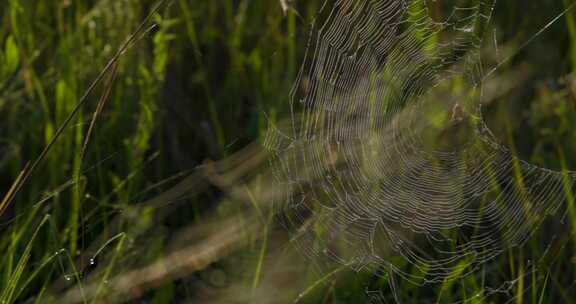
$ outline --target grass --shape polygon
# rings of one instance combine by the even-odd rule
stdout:
[[[366,301],[366,286],[386,290],[382,297],[391,302],[390,281],[338,269],[319,274],[286,248],[286,238],[269,209],[259,209],[270,178],[254,168],[248,144],[263,137],[268,124],[289,116],[288,94],[304,53],[309,26],[322,1],[299,1],[285,16],[278,1],[263,0],[213,1],[173,0],[148,17],[157,2],[132,0],[64,1],[9,0],[0,2],[0,187],[3,199],[0,203],[0,303],[55,302],[63,295],[76,292],[87,302],[145,299],[161,303],[184,298],[200,301],[244,299],[245,293],[262,300],[266,291],[286,292],[277,298],[306,303],[355,303]],[[504,82],[522,81],[503,93],[485,110],[495,133],[521,157],[543,166],[566,171],[576,169],[576,88],[576,39],[575,10],[571,10],[499,70]],[[510,301],[518,303],[550,303],[567,301],[574,296],[573,234],[574,198],[567,184],[568,210],[564,220],[572,233],[560,230],[562,226],[548,222],[524,247],[510,249],[476,275],[421,288],[407,284],[397,284],[407,303],[409,298],[448,303],[460,298],[475,303]],[[513,52],[571,4],[568,0],[555,3],[498,2],[490,33],[494,35],[499,53]],[[202,255],[194,262],[204,266],[173,275],[117,298],[108,297],[114,279],[178,253],[190,253],[188,244],[206,244],[220,258],[207,264]],[[259,238],[251,235],[242,250],[222,249],[207,240],[224,218],[256,209]],[[245,182],[248,199],[242,200],[243,191],[228,196],[228,188]],[[115,53],[134,32],[138,33],[125,52]],[[502,281],[513,281],[509,289],[486,290]],[[524,78],[514,77],[513,72],[528,66],[531,74]],[[208,169],[207,159],[218,160],[212,173],[193,173]],[[464,272],[472,266],[464,262],[452,271]],[[489,62],[496,52],[494,45],[485,51]],[[516,186],[524,187],[519,173]],[[518,12],[533,12],[532,19]],[[95,293],[92,299],[84,298],[87,292]],[[546,259],[533,262],[545,253]]]

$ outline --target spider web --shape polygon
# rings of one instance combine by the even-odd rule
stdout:
[[[332,0],[324,4],[313,27],[305,58],[291,94],[292,120],[288,130],[270,129],[264,144],[275,156],[272,162],[277,183],[287,190],[275,206],[284,226],[291,232],[295,246],[321,268],[332,264],[343,265],[357,271],[369,271],[379,276],[395,275],[414,284],[430,284],[458,278],[473,273],[506,250],[524,244],[547,217],[558,214],[565,201],[565,193],[574,193],[575,173],[560,173],[532,165],[516,157],[493,136],[482,118],[483,86],[484,73],[479,53],[485,29],[490,20],[494,5],[493,1],[459,1],[446,21],[433,20],[424,0]],[[459,88],[456,93],[452,88],[456,82]]]

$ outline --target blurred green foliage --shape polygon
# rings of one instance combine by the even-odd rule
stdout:
[[[72,261],[93,245],[111,255],[101,282],[114,273],[155,260],[166,253],[167,235],[192,221],[200,220],[219,194],[215,188],[188,202],[180,211],[161,220],[155,218],[155,208],[133,216],[133,205],[166,189],[171,182],[157,186],[159,181],[192,169],[206,159],[223,158],[261,136],[268,123],[288,115],[288,94],[305,50],[308,29],[322,1],[296,1],[292,10],[284,14],[278,0],[222,0],[208,1],[174,0],[153,17],[154,25],[121,59],[109,99],[98,120],[84,160],[81,153],[87,130],[105,85],[98,88],[0,219],[0,303],[22,302],[28,299],[41,300],[46,290],[61,290],[71,283],[83,281],[82,274],[91,264],[86,258],[78,268]],[[7,0],[0,2],[0,186],[5,194],[27,162],[36,158],[72,110],[90,83],[156,2],[135,0],[73,0],[55,1]],[[521,69],[529,71],[513,89],[502,94],[485,109],[489,123],[496,135],[522,157],[543,166],[558,169],[576,169],[576,42],[576,12],[571,10],[501,68],[502,73]],[[518,1],[498,1],[484,52],[490,62],[496,62],[513,53],[552,19],[571,5],[570,1]],[[562,282],[562,268],[574,268],[569,254],[564,254],[551,271],[536,272],[550,285],[538,286],[524,303],[549,303],[563,301],[573,282]],[[333,303],[366,301],[363,283],[371,277],[353,280],[338,280],[324,288],[312,288],[306,295],[312,303],[329,297]],[[170,282],[146,295],[161,304],[172,298],[190,296],[193,292],[175,288],[179,282]],[[121,213],[121,233],[108,240],[98,240],[97,236],[108,229],[111,218]],[[515,252],[501,258],[502,272],[518,273],[524,270],[515,262]],[[426,297],[427,291],[406,285],[405,290],[416,297]],[[442,302],[450,302],[453,286],[442,286]],[[442,15],[448,2],[438,0],[430,4]],[[460,283],[480,290],[483,283],[468,279]],[[535,239],[528,250],[544,251]],[[146,250],[136,250],[135,243],[146,241]],[[374,286],[387,285],[379,281]]]

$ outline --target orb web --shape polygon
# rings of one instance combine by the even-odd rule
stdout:
[[[424,0],[329,0],[324,4],[313,26],[305,58],[290,97],[291,123],[287,130],[270,129],[264,144],[274,155],[272,162],[277,183],[285,194],[274,203],[283,224],[291,233],[294,245],[317,265],[335,264],[383,275],[392,273],[414,284],[436,283],[466,275],[511,247],[521,246],[547,217],[558,213],[564,202],[566,193],[574,190],[575,174],[556,172],[532,165],[516,157],[493,136],[481,117],[483,71],[479,53],[485,28],[491,19],[494,1],[457,1],[450,16],[444,20],[433,20]]]

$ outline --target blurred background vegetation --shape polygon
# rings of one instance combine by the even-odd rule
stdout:
[[[212,160],[229,159],[263,136],[269,122],[289,117],[288,95],[304,54],[310,25],[322,1],[224,0],[207,1],[177,0],[160,7],[129,49],[104,77],[11,202],[0,205],[0,303],[58,301],[65,293],[97,284],[96,301],[137,300],[164,304],[184,300],[221,303],[250,302],[274,303],[291,302],[301,294],[301,302],[356,303],[367,301],[363,283],[372,278],[354,274],[315,278],[296,257],[274,274],[267,274],[267,263],[277,262],[277,254],[287,249],[286,237],[275,225],[266,225],[262,237],[250,239],[244,249],[226,259],[204,259],[200,265],[173,269],[143,285],[123,292],[117,298],[109,295],[113,278],[170,257],[173,253],[216,232],[225,231],[225,225],[214,221],[245,208],[230,204],[221,209],[225,186],[195,178],[192,174]],[[28,163],[34,161],[47,146],[104,67],[155,6],[156,1],[124,0],[64,0],[60,1],[0,0],[0,191],[4,197]],[[485,107],[486,118],[495,135],[524,159],[548,168],[563,170],[576,168],[576,9],[559,15],[573,4],[568,0],[540,1],[498,1],[482,53],[488,67],[512,56],[496,73],[498,82],[491,86],[493,101]],[[573,242],[565,241],[556,259],[532,275],[541,277],[539,286],[523,286],[506,296],[518,303],[568,303],[574,296],[574,266]],[[515,261],[523,249],[516,249],[498,261],[502,275],[514,279],[523,268]],[[437,19],[448,12],[454,1],[428,1]],[[429,299],[431,291],[407,286],[414,299]],[[525,249],[541,253],[549,249],[535,238]],[[164,192],[185,179],[187,190],[174,195]],[[451,302],[450,285],[447,292],[441,292],[438,302]],[[535,35],[557,16],[561,16],[539,35]],[[482,290],[482,282],[466,283]],[[99,114],[90,132],[95,111]],[[91,135],[83,154],[87,133]]]

